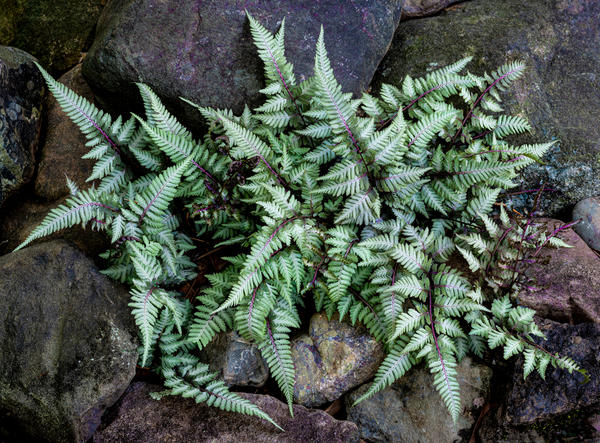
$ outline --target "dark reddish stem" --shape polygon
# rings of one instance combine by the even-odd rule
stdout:
[[[467,115],[462,122],[457,132],[452,139],[453,142],[462,132],[464,126],[468,120],[473,114],[473,112],[478,105],[486,94],[497,84],[505,78],[517,71],[513,69],[501,76],[489,85],[484,91],[477,99],[470,110]]]

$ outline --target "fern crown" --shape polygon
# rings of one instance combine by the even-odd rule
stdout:
[[[455,421],[462,410],[455,366],[468,352],[482,357],[487,348],[502,348],[505,359],[521,353],[525,360],[525,377],[535,370],[543,377],[549,363],[571,371],[579,369],[573,360],[546,352],[532,340],[542,333],[533,321],[534,311],[517,305],[519,269],[527,254],[536,254],[542,244],[564,245],[530,220],[511,218],[501,205],[498,218],[493,211],[504,192],[514,186],[520,170],[543,156],[553,144],[514,145],[504,138],[531,130],[523,117],[502,115],[501,93],[523,74],[524,64],[515,60],[482,77],[463,71],[470,57],[418,78],[406,77],[401,86],[383,85],[378,96],[365,93],[358,99],[344,92],[334,76],[322,29],[317,42],[313,77],[298,84],[284,50],[284,22],[274,36],[248,14],[252,35],[265,69],[264,104],[237,117],[229,110],[194,106],[207,122],[208,132],[198,140],[169,113],[148,85],[138,84],[146,115],[115,120],[41,71],[61,107],[87,137],[88,157],[96,162],[89,180],[99,184],[84,191],[68,180],[71,196],[64,205],[52,210],[21,246],[76,223],[107,232],[113,247],[101,256],[109,263],[104,273],[130,286],[131,308],[141,336],[140,365],[154,368],[165,380],[165,395],[181,395],[225,409],[273,420],[254,405],[229,390],[197,355],[219,332],[233,329],[258,346],[291,409],[295,380],[290,333],[300,326],[299,309],[313,302],[318,310],[364,324],[388,352],[363,400],[388,386],[420,362],[429,367],[436,387]],[[184,298],[177,288],[196,276],[196,266],[185,253],[196,248],[191,236],[202,237],[233,252],[224,271],[207,276],[210,284],[195,301]],[[174,202],[194,221],[195,233],[185,229]]]

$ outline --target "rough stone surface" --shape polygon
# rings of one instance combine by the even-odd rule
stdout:
[[[539,316],[557,321],[570,323],[593,322],[600,323],[600,259],[572,229],[566,229],[557,235],[573,248],[559,248],[545,247],[540,253],[537,261],[524,269],[525,274],[529,280],[526,288],[519,295],[519,301],[522,305],[535,309]],[[549,230],[553,231],[565,223],[557,220],[549,220],[548,225]]]
[[[402,12],[402,21],[411,18],[418,18],[434,14],[451,5],[462,0],[405,0]]]
[[[42,122],[41,115],[42,104],[45,91],[43,79],[33,62],[35,58],[23,51],[15,48],[0,46],[0,207],[7,198],[31,179],[34,171],[35,161],[35,153],[38,146]]]
[[[463,410],[455,426],[453,421],[433,384],[433,377],[426,368],[416,368],[389,387],[353,407],[354,402],[369,389],[369,385],[364,385],[346,396],[346,405],[349,420],[357,423],[362,438],[371,442],[387,442],[391,441],[414,442],[453,442],[462,439],[461,430],[468,430],[473,426],[489,393],[492,371],[489,367],[478,364],[466,357],[457,367]]]
[[[0,257],[0,382],[0,436],[4,434],[35,437],[39,441],[86,441],[98,426],[104,409],[118,400],[134,376],[137,357],[137,345],[131,332],[135,330],[129,315],[127,291],[117,286],[99,272],[92,262],[79,251],[63,241],[53,241]]]
[[[107,0],[0,0],[0,44],[18,47],[36,56],[44,66],[55,72],[66,70],[75,65],[81,57],[81,53],[89,46],[88,42],[93,34],[93,30],[101,10]]]
[[[321,22],[326,30],[325,39],[335,73],[346,91],[359,93],[367,87],[377,66],[387,49],[400,18],[403,0],[355,0],[349,1],[327,0],[284,0],[280,1],[260,0],[249,2],[238,0],[181,1],[175,0],[112,0],[106,7],[99,21],[97,36],[84,62],[83,71],[94,91],[112,107],[118,108],[125,102],[131,109],[131,103],[141,102],[134,82],[141,81],[149,84],[182,119],[194,119],[187,123],[193,126],[201,121],[200,115],[178,99],[181,95],[201,105],[241,111],[245,102],[255,106],[259,97],[258,90],[263,88],[263,68],[252,42],[245,9],[270,30],[275,32],[284,16],[286,20],[287,57],[294,65],[298,81],[312,74],[315,47]]]
[[[583,385],[584,377],[578,373],[571,374],[559,368],[548,367],[545,380],[535,374],[531,374],[527,379],[523,381],[523,358],[519,359],[513,378],[513,386],[508,396],[506,418],[509,423],[515,425],[523,425],[555,419],[559,416],[592,408],[600,404],[600,325],[588,323],[572,326],[546,320],[540,325],[548,340],[540,344],[550,352],[570,357],[588,371],[589,381]]]
[[[247,342],[235,332],[229,333],[220,333],[201,351],[203,360],[208,363],[212,371],[219,373],[228,386],[245,386],[262,387],[268,379],[269,375],[269,369],[260,352],[257,346]]]
[[[0,255],[9,253],[26,239],[31,232],[39,225],[50,211],[50,210],[66,202],[66,197],[50,203],[41,203],[33,201],[17,202],[0,210]],[[94,231],[89,226],[85,229],[78,225],[59,231],[47,237],[37,240],[38,243],[54,239],[64,239],[73,243],[87,255],[93,258],[108,248],[110,244],[104,232]]]
[[[600,251],[600,197],[592,197],[583,200],[578,203],[573,210],[573,220],[581,220],[574,228],[581,238],[592,248]]]
[[[244,442],[255,443],[296,442],[300,443],[311,442],[335,443],[340,442],[357,443],[359,439],[356,424],[346,421],[338,421],[321,410],[311,410],[294,404],[294,418],[291,418],[286,404],[270,396],[254,394],[240,394],[268,413],[286,432],[279,431],[272,425],[260,419],[223,411],[179,397],[166,397],[158,402],[149,398],[149,392],[164,389],[160,386],[134,383],[120,403],[114,420],[94,436],[94,443],[123,442],[192,442],[215,443]]]
[[[404,22],[399,25],[390,49],[380,66],[374,82],[375,90],[382,81],[398,85],[406,74],[421,76],[429,69],[446,65],[468,55],[473,56],[473,62],[466,68],[477,74],[491,71],[510,60],[523,59],[528,67],[525,74],[505,95],[505,110],[527,117],[533,126],[533,135],[519,140],[541,142],[556,139],[560,141],[545,158],[546,165],[533,165],[524,172],[526,189],[538,187],[541,182],[558,191],[544,197],[543,206],[548,215],[554,215],[570,207],[582,199],[600,194],[600,164],[599,159],[600,137],[600,32],[600,2],[584,0],[533,0],[524,2],[520,0],[478,0],[458,4],[434,17]]]
[[[48,201],[55,200],[69,193],[66,183],[65,174],[82,189],[84,189],[90,184],[85,181],[92,172],[94,160],[84,159],[80,157],[88,152],[89,148],[85,146],[86,139],[79,129],[60,108],[54,97],[50,95],[48,99],[47,126],[45,141],[41,149],[41,155],[35,182],[35,192],[38,197]],[[81,75],[81,65],[77,65],[58,79],[58,80],[79,95],[93,102],[93,93]]]
[[[383,358],[382,346],[363,327],[355,327],[347,323],[337,321],[334,317],[330,322],[324,314],[314,314],[310,322],[309,335],[303,335],[295,339],[292,343],[292,357],[296,371],[296,382],[294,392],[294,398],[296,402],[309,407],[322,405],[329,401],[336,400],[344,393],[366,381],[374,375]]]

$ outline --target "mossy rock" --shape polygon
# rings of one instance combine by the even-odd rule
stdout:
[[[600,20],[600,2],[555,0],[535,0],[524,2],[517,0],[480,0],[458,4],[434,17],[400,23],[392,44],[375,77],[374,84],[376,90],[382,82],[398,85],[406,74],[419,77],[426,71],[451,63],[467,55],[474,56],[468,69],[476,73],[490,72],[502,64],[515,59],[525,60],[527,67],[526,74],[504,95],[507,111],[527,117],[533,126],[533,134],[519,141],[542,142],[554,139],[559,141],[545,159],[547,165],[536,165],[527,169],[523,186],[537,187],[542,183],[558,191],[543,199],[548,214],[559,214],[584,198],[600,194],[600,124]]]
[[[106,0],[0,0],[0,45],[11,45],[27,51],[37,57],[44,66],[54,72],[64,71],[75,65],[81,59],[81,52],[85,50],[91,39],[96,22]]]

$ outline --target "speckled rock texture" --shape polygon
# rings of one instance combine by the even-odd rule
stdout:
[[[99,21],[97,36],[84,62],[83,72],[95,92],[110,107],[116,108],[141,102],[134,82],[141,81],[147,83],[164,99],[166,104],[190,126],[197,126],[201,121],[200,115],[178,99],[181,95],[201,105],[232,109],[241,113],[245,102],[255,106],[260,98],[258,92],[263,86],[263,68],[252,42],[245,9],[270,30],[277,30],[282,19],[286,18],[287,57],[294,65],[298,82],[312,73],[315,47],[320,26],[324,25],[326,43],[334,70],[345,91],[359,93],[367,88],[376,68],[387,49],[400,18],[403,0],[319,0],[259,0],[250,2],[239,0],[182,1],[176,0],[110,0]]]
[[[134,376],[137,357],[137,341],[127,305],[129,298],[127,291],[100,274],[90,259],[64,241],[52,241],[0,257],[0,377],[0,440],[19,435],[19,442],[31,437],[36,441],[67,442],[85,442],[98,426],[104,410],[118,400]]]
[[[84,50],[88,47],[99,15],[106,0],[0,0],[0,44],[18,47],[36,56],[44,66],[54,72],[64,71],[75,65],[80,59]]]
[[[455,426],[442,400],[433,384],[433,377],[426,368],[416,368],[384,390],[354,406],[353,403],[368,390],[369,384],[364,385],[346,396],[346,406],[349,420],[358,425],[362,439],[371,442],[437,442],[441,443],[459,441],[476,421],[489,393],[492,370],[488,367],[474,362],[467,357],[457,367],[463,410]]]
[[[234,332],[225,333],[221,332],[215,336],[211,342],[202,349],[201,354],[201,358],[207,363],[213,372],[217,372],[228,386],[246,386],[261,387],[265,384],[269,377],[269,371],[268,366],[262,357],[258,348],[255,344],[249,343]]]
[[[402,20],[404,20],[423,17],[435,14],[452,4],[460,2],[462,0],[405,0],[402,12]]]
[[[571,228],[558,232],[558,236],[573,248],[560,248],[546,247],[542,249],[535,263],[526,266],[524,270],[527,281],[526,288],[521,291],[518,298],[520,304],[535,309],[539,316],[561,322],[567,322],[572,324],[586,322],[595,322],[600,324],[600,259]],[[548,220],[548,226],[550,233],[565,224],[558,220]]]
[[[65,176],[67,176],[83,190],[90,185],[85,181],[91,174],[95,160],[84,159],[80,157],[89,152],[89,148],[85,146],[87,140],[77,127],[62,110],[53,96],[49,94],[47,102],[47,126],[44,143],[42,147],[35,183],[35,193],[37,197],[47,201],[52,201],[69,194]],[[58,80],[79,95],[93,102],[94,98],[91,90],[81,75],[81,63],[63,75]]]
[[[309,334],[298,337],[292,343],[292,357],[296,371],[296,382],[294,390],[294,401],[308,407],[319,406],[339,398],[342,394],[363,383],[374,375],[383,358],[383,346],[362,327],[355,327],[347,323],[337,321],[335,317],[329,322],[325,314],[317,313],[310,320]]]
[[[538,188],[541,183],[557,191],[544,196],[542,207],[550,217],[568,209],[582,199],[600,194],[600,79],[600,2],[585,0],[477,0],[457,4],[433,17],[403,22],[398,27],[391,47],[380,66],[374,80],[375,90],[383,82],[399,84],[406,74],[420,76],[429,69],[443,66],[468,55],[475,57],[467,69],[478,74],[491,71],[510,60],[523,59],[528,67],[526,73],[504,96],[507,111],[528,117],[534,130],[531,136],[518,139],[523,142],[559,141],[545,159],[546,165],[534,164],[524,172],[524,189]],[[520,205],[530,206],[530,197],[526,198]]]
[[[570,374],[563,370],[549,366],[544,380],[536,374],[531,374],[525,381],[522,374],[523,358],[519,359],[514,375],[512,391],[508,394],[506,420],[512,425],[523,425],[552,420],[569,413],[590,411],[600,405],[600,324],[585,323],[573,326],[544,320],[540,327],[547,337],[547,341],[535,340],[548,351],[570,357],[588,371],[589,381],[584,384],[585,378],[579,373]]]
[[[579,224],[575,225],[574,229],[589,246],[594,249],[600,251],[600,197],[592,197],[581,201],[573,208],[573,220],[579,220]]]
[[[343,443],[358,443],[359,439],[356,425],[350,422],[337,420],[320,410],[311,410],[294,404],[294,418],[290,417],[288,405],[270,396],[254,394],[240,394],[269,414],[285,431],[282,432],[269,423],[260,419],[223,411],[180,397],[166,397],[158,401],[151,399],[148,393],[163,390],[161,386],[134,383],[120,402],[116,411],[114,420],[96,434],[93,443],[131,442],[162,443],[169,442],[228,443],[232,442],[249,443]]]
[[[41,114],[45,89],[43,79],[33,62],[35,58],[23,51],[12,47],[0,46],[0,207],[5,202],[7,198],[30,180],[34,174],[35,156],[39,142],[42,121]]]

